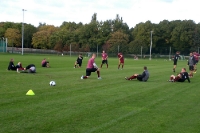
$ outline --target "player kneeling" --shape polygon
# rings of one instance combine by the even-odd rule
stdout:
[[[188,73],[186,72],[186,68],[182,68],[181,73],[179,73],[176,77],[175,75],[171,75],[170,78],[169,82],[183,82],[187,79],[190,84],[190,81]]]
[[[80,66],[78,66],[80,69],[82,65],[82,61],[83,59],[82,54],[79,54],[79,55],[76,61],[75,62],[74,68],[76,68],[78,64]]]
[[[86,70],[86,76],[81,76],[81,79],[87,79],[91,74],[91,72],[93,72],[97,71],[98,79],[101,79],[100,74],[100,70],[97,65],[96,65],[94,61],[96,57],[96,54],[91,55],[93,56],[88,60],[88,62]]]

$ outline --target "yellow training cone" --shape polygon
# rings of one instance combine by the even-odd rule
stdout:
[[[31,90],[30,90],[25,94],[28,95],[35,95],[35,93]]]

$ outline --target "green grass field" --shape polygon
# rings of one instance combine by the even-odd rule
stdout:
[[[141,60],[126,59],[124,70],[117,70],[118,58],[109,58],[109,69],[104,65],[101,71],[102,80],[97,80],[97,74],[93,72],[89,79],[83,80],[80,79],[81,75],[85,75],[85,69],[88,58],[84,58],[83,67],[79,69],[73,69],[74,63],[77,57],[60,56],[52,55],[34,55],[0,54],[0,108],[0,133],[196,133],[200,132],[200,91],[199,72],[197,72],[191,80],[191,83],[186,82],[182,83],[175,83],[167,82],[171,74],[173,74],[172,69],[173,65],[172,61],[163,61],[165,59]],[[37,70],[36,74],[19,73],[12,71],[6,71],[10,58],[15,58],[15,66],[19,60],[25,66],[33,62],[36,66]],[[145,64],[150,72],[150,77],[149,82],[127,81],[123,77],[130,76],[135,73],[142,73]],[[50,61],[51,68],[42,68],[40,64],[43,57]],[[182,67],[188,68],[185,61],[178,61],[177,71],[180,71]],[[35,96],[27,96],[26,93],[30,89],[34,91]],[[56,87],[48,86],[51,79],[56,81]],[[101,63],[101,58],[97,58],[96,63],[99,67]]]

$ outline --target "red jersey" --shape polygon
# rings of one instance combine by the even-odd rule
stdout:
[[[194,55],[195,60],[197,60],[198,62],[200,54],[196,53]]]
[[[122,53],[119,53],[118,56],[120,63],[124,63],[124,58]]]
[[[107,60],[107,56],[108,57],[107,53],[102,53],[102,60]]]
[[[124,61],[124,58],[122,54],[119,59],[121,60],[119,61]]]
[[[21,63],[18,63],[16,66],[17,69],[20,70],[24,70],[24,68],[23,68]]]
[[[122,54],[123,53],[118,53],[118,58],[120,58]]]
[[[41,65],[43,65],[46,61],[47,60],[42,60]]]
[[[94,62],[94,58],[90,58],[88,61],[87,68],[94,68],[93,64]]]

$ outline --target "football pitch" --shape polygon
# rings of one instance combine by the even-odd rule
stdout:
[[[39,55],[27,54],[23,55],[11,54],[0,54],[0,119],[0,132],[3,133],[195,133],[200,132],[200,81],[199,83],[200,72],[197,72],[191,80],[191,82],[177,83],[167,82],[172,73],[173,62],[162,59],[142,60],[134,60],[130,58],[125,59],[125,65],[123,70],[117,70],[118,58],[108,58],[109,67],[107,70],[105,64],[101,70],[102,81],[97,79],[97,74],[93,72],[89,79],[80,80],[80,76],[85,75],[85,68],[87,64],[88,58],[84,58],[82,68],[73,68],[77,56],[70,57],[68,56],[46,55]],[[24,67],[32,63],[36,65],[37,74],[18,73],[14,71],[7,71],[8,62],[12,57],[15,61],[15,65],[20,61]],[[124,77],[133,75],[135,73],[142,74],[144,65],[148,68],[150,75],[148,82],[140,82],[135,80],[129,81],[125,80]],[[43,58],[46,58],[50,63],[51,68],[42,68],[40,64]],[[188,69],[186,61],[178,61],[177,74],[183,66]],[[34,96],[26,96],[26,92],[33,89]],[[96,58],[96,63],[99,67],[101,63],[101,57]],[[56,86],[48,86],[51,80],[56,81]]]

